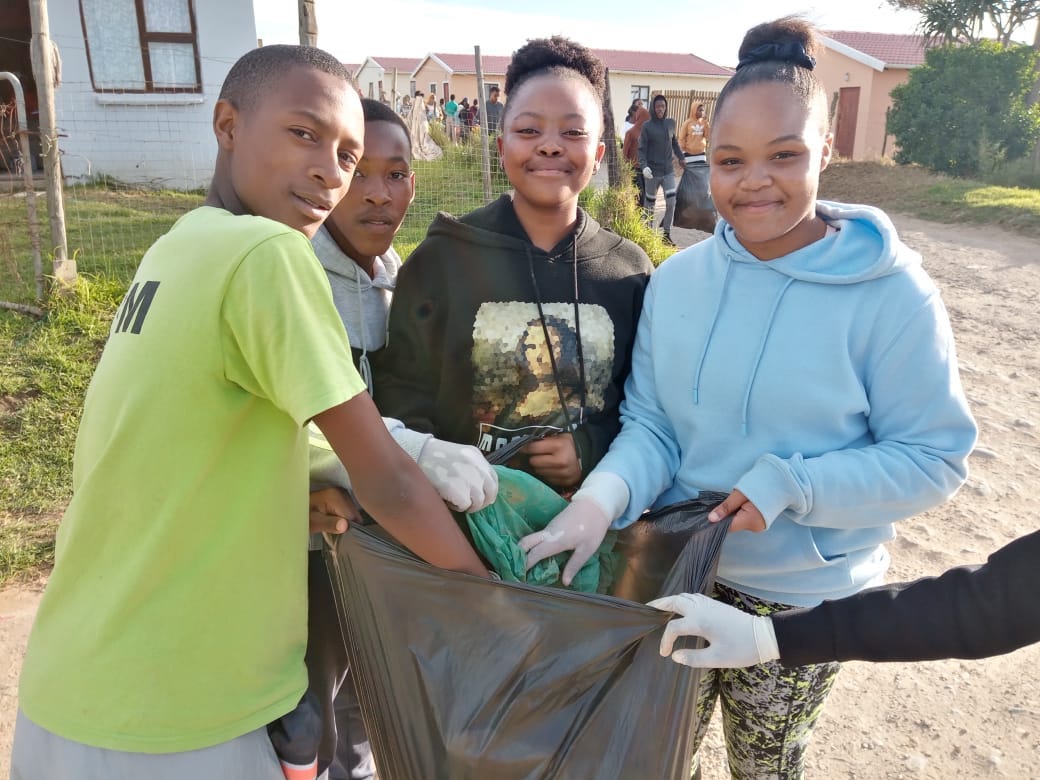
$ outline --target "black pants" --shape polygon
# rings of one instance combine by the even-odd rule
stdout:
[[[329,768],[329,780],[369,780],[375,777],[375,767],[352,678],[335,607],[330,578],[320,551],[310,551],[308,567],[308,643],[306,655],[310,692],[320,708],[322,732],[318,753],[318,773]]]

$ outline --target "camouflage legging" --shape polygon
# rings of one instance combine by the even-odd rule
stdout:
[[[703,739],[715,706],[716,699],[720,699],[729,765],[733,780],[795,780],[803,776],[805,752],[814,726],[840,667],[838,662],[787,668],[774,661],[747,668],[710,670],[705,673],[697,706],[699,720],[694,737],[695,751]],[[767,615],[790,607],[750,596],[718,584],[713,597],[753,614]]]

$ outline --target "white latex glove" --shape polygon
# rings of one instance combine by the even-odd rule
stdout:
[[[772,622],[768,617],[754,616],[700,594],[681,594],[651,601],[648,605],[656,609],[673,612],[683,616],[668,623],[665,628],[660,647],[660,653],[679,663],[696,668],[730,668],[750,666],[780,658]],[[681,636],[702,636],[710,645],[703,649],[681,650],[671,651],[675,640]]]
[[[431,438],[424,444],[416,463],[447,504],[458,512],[475,512],[494,502],[498,491],[498,474],[476,447],[448,442]]]
[[[575,550],[564,567],[561,579],[564,586],[569,586],[575,575],[597,550],[613,520],[595,499],[576,494],[569,506],[561,512],[542,530],[519,539],[519,547],[527,553],[526,570],[547,558],[568,550]]]
[[[648,179],[653,177],[652,169],[648,166],[643,168],[642,172],[644,177]]]

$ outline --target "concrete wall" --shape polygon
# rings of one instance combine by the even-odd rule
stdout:
[[[68,180],[82,180],[103,173],[129,183],[184,189],[207,186],[216,157],[216,145],[211,126],[213,109],[224,77],[236,59],[256,46],[257,40],[251,0],[229,0],[195,3],[202,86],[201,93],[95,93],[90,77],[78,0],[48,0],[51,36],[57,45],[62,61],[63,81],[56,93],[56,112],[63,158],[63,172]]]
[[[892,89],[909,78],[909,69],[888,69],[880,71],[838,52],[829,51],[820,60],[816,70],[828,95],[828,104],[832,104],[842,87],[860,87],[860,92],[852,159],[861,160],[880,158],[884,148],[884,155],[890,157],[894,150],[893,140],[889,138],[886,145],[885,134],[886,112],[892,102],[890,94]]]

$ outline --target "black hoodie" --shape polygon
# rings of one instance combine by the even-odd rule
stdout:
[[[424,241],[401,268],[389,317],[387,349],[378,368],[376,403],[384,415],[401,419],[408,427],[491,452],[520,436],[564,429],[571,422],[584,475],[600,460],[620,427],[618,408],[629,369],[636,327],[652,265],[639,246],[605,229],[580,208],[576,229],[548,253],[533,245],[517,217],[509,194],[458,219],[442,213],[433,222]],[[546,330],[553,345],[552,357],[546,347]],[[566,400],[567,416],[562,411],[560,395]]]
[[[643,124],[638,143],[638,160],[639,170],[649,166],[657,179],[675,171],[671,159],[673,154],[682,165],[685,158],[676,136],[676,125],[674,119],[667,116],[667,99],[658,95],[651,104],[650,119]],[[659,119],[654,108],[659,100],[665,104],[665,116]]]

